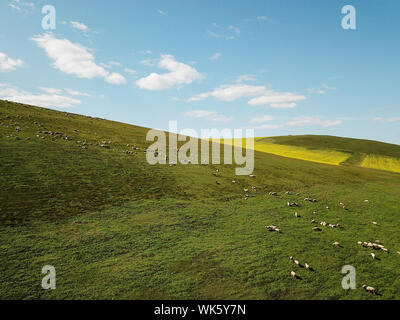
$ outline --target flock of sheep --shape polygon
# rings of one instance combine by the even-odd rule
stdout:
[[[378,239],[374,242],[358,241],[357,244],[364,248],[371,249],[375,251],[379,250],[388,253],[389,251]],[[321,221],[318,223],[315,219],[311,219],[311,224],[315,224],[312,229],[314,231],[322,231],[321,227],[336,228],[342,228],[341,223],[329,223],[325,221]],[[308,263],[300,264],[299,260],[295,259],[292,255],[288,258],[295,265],[299,267],[303,267],[307,270],[314,271]],[[378,295],[377,291],[373,286],[368,286],[364,284],[361,288],[370,293]],[[265,228],[269,231],[279,233],[281,233],[281,229],[277,226],[273,225],[266,225]],[[302,279],[296,272],[292,270],[290,274],[293,279]],[[299,203],[293,202],[287,202],[287,207],[300,207]],[[249,195],[250,188],[246,188],[242,190],[245,192],[245,197],[246,201],[250,196]],[[317,203],[319,201],[313,198],[308,197],[303,200],[313,203]],[[337,241],[332,243],[332,246],[340,248],[342,247],[341,243]],[[271,196],[278,197],[279,196],[278,192],[272,191],[268,193]],[[379,260],[375,252],[371,252],[370,255],[374,260]],[[344,203],[340,202],[340,207],[341,205],[344,210],[348,210]],[[293,215],[297,218],[300,218],[300,216],[296,211]],[[284,194],[288,195],[292,195],[293,193],[289,191]],[[378,224],[375,220],[371,223],[376,226]],[[255,191],[258,189],[255,187],[251,187],[251,190]],[[365,203],[369,203],[369,200],[364,200]],[[327,205],[326,208],[328,210],[331,208]],[[232,183],[236,183],[236,181],[232,179]],[[300,195],[299,193],[296,193],[296,197]],[[396,252],[400,255],[400,250]],[[314,215],[317,211],[313,211]]]

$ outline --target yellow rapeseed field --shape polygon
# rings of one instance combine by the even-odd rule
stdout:
[[[350,154],[342,152],[331,150],[313,150],[302,147],[285,145],[281,145],[268,142],[258,141],[263,138],[256,138],[254,145],[254,150],[286,157],[321,163],[329,164],[334,165],[338,165],[342,162],[346,161],[350,156]],[[246,139],[233,139],[233,144],[236,146],[240,146],[245,147],[246,143]],[[223,140],[222,143],[227,143],[231,144],[230,140]]]
[[[361,164],[362,167],[364,167],[383,170],[389,171],[396,172],[400,173],[400,159],[375,155],[367,155]]]

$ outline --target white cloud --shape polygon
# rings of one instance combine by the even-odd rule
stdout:
[[[292,108],[296,107],[296,102],[298,102],[306,99],[305,96],[292,93],[285,93],[277,92],[272,90],[267,90],[263,95],[254,98],[248,101],[248,104],[252,106],[257,106],[268,105],[273,108]]]
[[[265,116],[260,116],[252,118],[250,121],[250,123],[260,123],[267,122],[271,121],[275,119],[275,117],[268,115],[263,115]]]
[[[105,81],[111,84],[119,85],[122,84],[126,83],[126,78],[122,75],[119,73],[112,73],[106,76]]]
[[[240,29],[239,28],[232,25],[231,24],[228,28],[229,30],[233,30],[236,34],[240,34]]]
[[[222,115],[215,111],[199,110],[192,110],[184,113],[184,116],[194,118],[203,118],[210,121],[219,122],[228,122],[232,120],[234,118],[225,117],[227,116]]]
[[[279,124],[264,124],[259,126],[253,127],[251,128],[256,129],[277,129],[285,127],[306,126],[313,126],[330,127],[340,125],[344,122],[340,120],[324,120],[320,118],[316,117],[298,117],[293,119]]]
[[[222,55],[221,53],[215,53],[211,58],[210,56],[209,60],[214,61],[219,59],[223,56]]]
[[[251,81],[256,81],[256,77],[254,75],[250,74],[243,74],[245,75],[241,75],[236,78],[235,82],[238,83],[246,82]]]
[[[377,117],[373,119],[373,121],[383,123],[391,123],[400,122],[400,117],[393,117],[387,118]]]
[[[102,65],[103,67],[108,69],[114,67],[120,67],[120,68],[124,66],[120,63],[116,61],[110,61],[108,64],[104,63],[100,63],[101,67]]]
[[[216,38],[221,38],[227,40],[231,40],[235,39],[235,36],[237,36],[241,33],[239,28],[232,25],[228,26],[227,28],[225,27],[220,26],[216,23],[212,23],[212,29],[214,30],[207,30],[209,37]]]
[[[190,66],[175,60],[174,56],[170,55],[162,55],[158,63],[158,67],[164,69],[168,70],[169,72],[162,74],[152,73],[146,77],[140,79],[136,81],[137,86],[142,89],[150,90],[154,91],[167,89],[185,84],[189,84],[195,81],[203,78],[203,75],[194,68]]]
[[[323,84],[322,83],[322,88],[317,88],[309,87],[307,90],[309,94],[325,94],[327,90],[328,91],[335,90],[337,89],[335,87],[331,87],[327,85]]]
[[[49,94],[61,94],[63,90],[54,88],[43,87],[39,87],[39,89]]]
[[[231,85],[222,85],[218,87],[212,91],[199,94],[189,98],[188,102],[195,101],[200,101],[210,97],[214,97],[216,99],[229,102],[236,100],[240,98],[245,97],[257,96],[262,94],[268,89],[264,86],[254,86],[243,84],[235,84]]]
[[[166,15],[167,14],[163,11],[159,9],[158,12],[158,13],[162,15]]]
[[[153,67],[156,65],[157,61],[156,59],[147,58],[140,61],[141,64],[146,66]]]
[[[69,95],[76,96],[82,96],[91,97],[91,95],[87,93],[74,90],[70,89],[65,89],[65,90]]]
[[[66,108],[75,106],[80,104],[82,102],[76,99],[58,94],[52,93],[54,94],[33,94],[17,87],[12,86],[1,86],[0,91],[0,99],[21,103],[44,107],[57,107]]]
[[[12,3],[10,3],[9,6],[14,9],[18,11],[21,11],[21,8],[16,5]]]
[[[45,33],[31,38],[40,48],[44,49],[47,54],[54,62],[53,67],[67,74],[75,75],[79,78],[93,79],[94,78],[102,78],[107,82],[113,84],[122,84],[126,83],[126,79],[119,73],[110,73],[101,66],[96,64],[93,54],[85,47],[79,44],[70,42],[68,39],[58,39],[51,33]]]
[[[259,21],[263,21],[267,20],[267,17],[265,16],[258,16],[257,19]]]
[[[318,89],[310,87],[310,88],[307,89],[307,92],[310,94],[324,94],[325,92],[324,90],[320,89]]]
[[[13,59],[9,57],[4,53],[0,52],[0,72],[5,72],[14,71],[17,67],[21,67],[24,63],[21,59]]]
[[[87,26],[83,23],[75,21],[70,21],[70,23],[72,27],[73,28],[84,32],[88,32],[90,30],[88,26]]]
[[[296,103],[306,99],[306,97],[302,95],[286,92],[278,92],[270,89],[266,86],[257,86],[238,83],[239,84],[222,85],[213,90],[213,91],[201,93],[189,98],[188,102],[196,101],[200,101],[210,97],[223,101],[230,102],[245,97],[255,97],[248,101],[248,104],[252,106],[268,106],[272,108],[292,108],[296,107]]]
[[[284,109],[294,108],[298,105],[294,102],[290,102],[286,103],[272,103],[269,105],[271,108]]]
[[[20,0],[11,0],[11,1],[8,6],[20,12],[29,12],[33,10],[35,6],[36,5],[32,2],[24,2]]]
[[[213,32],[213,31],[208,30],[208,33],[209,37],[216,38],[223,38],[227,40],[233,40],[234,38],[234,36],[229,36]]]
[[[137,72],[136,71],[132,69],[128,68],[124,68],[124,70],[125,72],[130,74],[133,75]]]
[[[313,117],[297,117],[299,118],[295,118],[292,120],[287,122],[286,125],[289,126],[311,126],[309,125],[317,126],[328,127],[340,125],[344,122],[340,120],[323,120],[319,118]]]

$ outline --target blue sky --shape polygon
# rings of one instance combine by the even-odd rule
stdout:
[[[293,1],[190,1],[101,1],[60,1],[0,0],[0,98],[35,104],[59,110],[88,115],[155,128],[168,129],[168,120],[178,120],[179,129],[190,128],[197,130],[211,128],[255,128],[256,137],[295,134],[325,134],[378,140],[400,144],[400,94],[398,77],[400,69],[400,2],[393,0]],[[341,10],[344,5],[353,5],[356,10],[356,30],[343,30],[341,23],[343,16]],[[52,4],[56,10],[56,30],[42,29],[42,6]]]

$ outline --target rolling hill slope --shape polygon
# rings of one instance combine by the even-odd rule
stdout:
[[[254,177],[235,176],[234,165],[148,165],[144,152],[151,143],[144,140],[148,129],[131,125],[3,101],[0,103],[0,299],[189,299],[213,298],[254,299],[400,299],[400,283],[397,270],[400,259],[399,210],[400,174],[353,166],[335,166],[256,152]],[[341,288],[341,268],[349,263],[357,269],[357,290],[346,291]],[[43,265],[53,265],[57,272],[57,289],[47,291],[40,287]],[[356,241],[373,241],[378,238],[391,252],[376,252],[380,260],[372,260],[369,249],[358,246]],[[311,265],[314,272],[294,266],[289,255]],[[363,283],[376,287],[382,296],[369,295],[360,288]],[[342,228],[326,228],[319,225],[320,220],[340,224]],[[281,233],[267,231],[263,226],[272,224],[281,227]],[[302,279],[293,280],[289,275],[294,269]],[[287,201],[299,203],[299,208],[287,207]],[[319,199],[316,204],[304,200],[305,196]],[[342,249],[331,246],[334,241],[340,241]],[[384,156],[395,157],[390,147]],[[317,224],[322,229],[318,232],[311,230]],[[279,196],[269,196],[270,191],[278,192]],[[300,217],[293,216],[296,210]]]
[[[346,165],[357,166],[400,173],[400,146],[376,141],[326,136],[321,136],[305,135],[303,136],[293,136],[267,137],[255,138],[255,143],[254,148],[258,151],[282,156],[297,159],[334,165]],[[245,142],[241,140],[235,140],[233,144],[239,146],[245,146]]]

